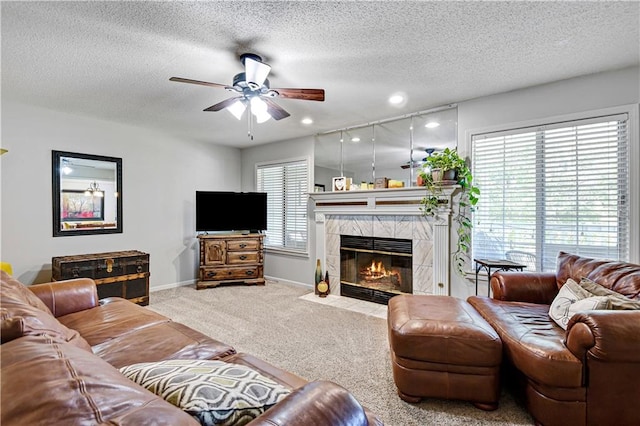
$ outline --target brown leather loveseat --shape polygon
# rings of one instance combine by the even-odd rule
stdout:
[[[122,375],[119,368],[136,363],[179,359],[200,360],[220,360],[230,364],[247,366],[292,391],[260,416],[251,421],[249,425],[382,425],[381,421],[361,406],[349,392],[335,383],[324,381],[310,382],[247,354],[238,354],[233,347],[210,338],[184,325],[123,299],[117,298],[98,300],[95,283],[89,279],[76,279],[27,287],[1,271],[0,318],[2,324],[1,367],[1,405],[0,422],[3,426],[44,424],[51,425],[109,424],[128,425],[199,425],[195,418]]]
[[[560,289],[570,279],[579,282],[585,278],[636,301],[640,301],[640,265],[612,261],[591,259],[561,252],[558,256],[556,273],[526,272],[495,272],[490,280],[494,298],[472,296],[467,300],[497,332],[502,341],[504,355],[502,375],[514,385],[538,425],[640,425],[640,310],[591,310],[579,312],[570,317],[566,331],[549,318],[549,309]]]

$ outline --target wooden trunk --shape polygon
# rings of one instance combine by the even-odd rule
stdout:
[[[125,251],[54,257],[52,257],[52,277],[54,281],[78,278],[92,278],[96,283],[99,298],[114,297],[121,297],[142,305],[149,305],[149,254],[135,250]]]

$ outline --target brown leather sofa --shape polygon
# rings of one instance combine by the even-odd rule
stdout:
[[[570,277],[578,282],[585,277],[609,289],[635,300],[640,300],[640,265],[613,261],[590,259],[562,252],[558,256],[556,273],[532,272],[495,272],[490,280],[494,298],[471,296],[468,301],[496,331],[501,338],[504,352],[502,376],[507,379],[525,403],[538,425],[640,425],[640,410],[637,405],[640,400],[640,310],[613,310],[583,311],[572,316],[565,331],[548,316],[549,308],[559,290]]]
[[[248,366],[293,391],[285,398],[250,423],[250,425],[382,425],[381,421],[368,410],[364,409],[348,391],[334,383],[326,381],[310,382],[248,354],[238,354],[233,347],[213,339],[148,309],[120,298],[98,299],[95,283],[88,278],[25,286],[2,271],[0,317],[2,322],[1,369],[1,405],[0,422],[3,426],[35,424],[62,425],[116,424],[121,425],[199,425],[194,418],[125,377],[117,368],[135,363],[177,359],[218,360]]]

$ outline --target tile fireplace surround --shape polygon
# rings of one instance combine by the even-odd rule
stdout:
[[[440,210],[437,218],[425,218],[419,208],[420,201],[426,193],[425,188],[380,189],[356,191],[310,193],[310,198],[315,204],[314,208],[316,232],[316,253],[322,264],[323,270],[328,270],[331,290],[331,294],[340,295],[340,235],[347,235],[411,239],[413,252],[412,275],[414,294],[450,295],[450,232],[452,196],[458,187],[453,186],[443,188],[442,199],[447,202]]]

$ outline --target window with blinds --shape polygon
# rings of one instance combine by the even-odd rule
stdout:
[[[615,115],[472,136],[474,181],[481,190],[481,200],[474,215],[473,242],[473,257],[478,258],[512,259],[527,264],[529,270],[555,271],[557,254],[561,251],[592,257],[629,260],[629,168],[627,124],[627,114]]]
[[[267,193],[267,227],[265,239],[265,247],[303,253],[307,252],[308,231],[307,226],[307,205],[309,174],[308,160],[299,160],[287,162],[257,165],[257,191]]]

